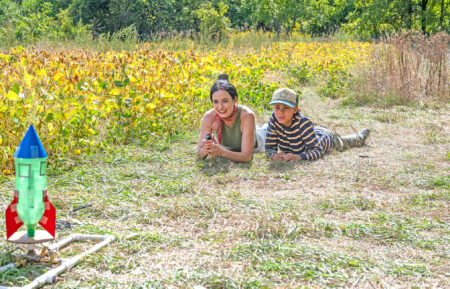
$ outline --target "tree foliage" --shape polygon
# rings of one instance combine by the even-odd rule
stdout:
[[[49,0],[45,1],[35,0],[0,0],[0,36],[13,35],[16,39],[33,41],[44,36],[48,38],[71,38],[78,29],[90,29],[94,37],[104,33],[112,33],[133,26],[142,39],[150,39],[155,36],[170,32],[191,31],[199,33],[204,39],[207,33],[210,40],[221,40],[230,27],[237,29],[253,29],[266,31],[291,33],[295,30],[312,35],[324,35],[340,31],[365,39],[377,38],[397,31],[408,30],[421,31],[428,34],[433,34],[439,31],[449,31],[449,0],[191,0]]]
[[[346,16],[350,23],[343,25],[343,29],[350,32],[365,38],[377,37],[397,31],[402,30],[421,30],[426,33],[434,33],[441,30],[445,30],[449,31],[449,0],[356,0],[354,4],[354,9]]]
[[[219,1],[217,8],[213,7],[212,3],[204,3],[199,9],[194,11],[193,15],[199,22],[200,37],[203,42],[215,41],[219,41],[227,37],[229,30],[230,25],[230,21],[225,15],[228,10],[228,6]]]

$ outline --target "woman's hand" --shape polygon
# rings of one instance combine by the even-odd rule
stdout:
[[[211,140],[207,140],[205,139],[201,141],[201,147],[200,151],[202,152],[209,153],[211,148],[213,144],[213,141]]]
[[[209,155],[211,151],[211,148],[213,144],[213,142],[214,141],[210,140],[203,139],[200,143],[200,148],[199,146],[198,152],[203,156]]]
[[[211,144],[209,148],[209,155],[216,157],[218,156],[222,156],[223,148],[218,142],[215,137],[214,134],[212,140],[210,140]]]
[[[203,139],[200,143],[199,153],[203,156],[207,156],[207,155],[215,157],[220,156],[221,156],[223,151],[223,147],[219,144],[214,135],[213,135],[212,139]]]

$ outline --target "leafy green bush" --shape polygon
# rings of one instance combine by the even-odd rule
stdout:
[[[216,42],[221,41],[228,38],[231,24],[229,19],[225,15],[228,10],[228,6],[220,2],[217,4],[218,8],[217,9],[209,2],[203,5],[197,10],[193,12],[194,17],[199,20],[199,31],[200,39],[202,43],[212,42]]]

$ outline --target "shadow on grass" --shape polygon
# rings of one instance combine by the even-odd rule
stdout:
[[[204,174],[210,176],[221,174],[226,174],[230,171],[230,167],[232,163],[232,161],[219,157],[218,158],[214,158],[202,160],[199,160],[198,163],[199,170]]]
[[[296,162],[291,162],[275,161],[271,161],[269,164],[269,169],[273,171],[282,172],[284,172],[288,170],[292,170],[295,168]]]

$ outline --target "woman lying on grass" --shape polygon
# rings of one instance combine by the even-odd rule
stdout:
[[[203,116],[197,150],[197,155],[202,159],[208,156],[216,157],[220,156],[227,159],[238,162],[250,162],[253,152],[263,152],[266,129],[256,129],[255,115],[248,107],[236,104],[238,95],[236,89],[228,80],[228,75],[221,74],[210,90],[210,98],[214,108],[210,110]]]
[[[314,127],[313,123],[305,116],[299,112],[298,103],[298,97],[293,90],[286,88],[281,88],[274,92],[271,103],[273,106],[273,113],[270,119],[266,138],[265,149],[268,157],[273,160],[278,161],[286,161],[315,160],[321,158],[326,153],[334,149],[341,151],[349,148],[362,146],[370,133],[369,129],[365,129],[358,133],[347,136],[341,137],[336,133],[324,127]]]

